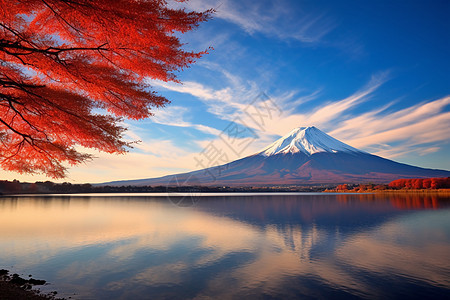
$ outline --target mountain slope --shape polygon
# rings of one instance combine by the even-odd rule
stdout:
[[[411,178],[444,177],[450,176],[450,171],[422,168],[400,163],[361,151],[335,139],[314,127],[301,127],[295,129],[256,154],[219,166],[186,173],[147,179],[110,182],[104,184],[115,185],[199,185],[222,186],[246,186],[295,185],[329,183],[361,183],[365,182],[386,183],[399,178]]]

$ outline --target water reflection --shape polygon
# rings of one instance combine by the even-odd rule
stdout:
[[[94,196],[74,197],[0,197],[0,260],[3,266],[44,278],[53,283],[48,289],[58,289],[65,297],[76,293],[75,298],[111,298],[115,299],[146,298],[262,298],[266,297],[347,298],[402,297],[417,298],[446,295],[450,288],[450,214],[448,198],[435,196],[329,195],[229,196],[201,197],[195,207],[181,208],[174,206],[164,197],[98,197]]]

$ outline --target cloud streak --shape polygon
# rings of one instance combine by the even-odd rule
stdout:
[[[335,136],[339,136],[347,140],[356,147],[369,148],[374,149],[379,154],[386,153],[382,148],[387,144],[402,141],[402,145],[396,147],[399,152],[424,144],[438,142],[446,142],[450,136],[450,113],[443,110],[450,104],[450,97],[448,96],[426,103],[422,103],[409,107],[403,109],[393,113],[374,111],[370,112],[345,120],[338,129],[329,133]],[[418,152],[423,153],[427,153],[426,149],[418,147]],[[438,147],[432,147],[435,152]]]
[[[218,135],[221,131],[216,129],[212,127],[201,124],[195,124],[185,120],[187,114],[189,113],[189,109],[185,107],[177,106],[170,106],[168,107],[154,112],[154,115],[151,120],[152,122],[165,125],[174,126],[180,127],[193,128],[207,134],[214,135]]]
[[[321,40],[323,37],[334,29],[335,24],[325,13],[312,13],[297,9],[293,9],[290,4],[284,1],[269,1],[247,2],[228,0],[191,0],[186,4],[190,9],[200,11],[212,8],[216,9],[215,17],[237,25],[243,30],[249,34],[261,33],[269,36],[273,36],[280,39],[297,40],[304,43],[315,43]]]

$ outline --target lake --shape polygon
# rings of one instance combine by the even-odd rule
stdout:
[[[275,194],[178,194],[56,195],[6,196],[0,197],[0,267],[26,276],[31,273],[34,278],[47,280],[50,284],[42,287],[43,291],[58,291],[58,296],[80,299],[285,299],[293,298],[318,299],[439,299],[450,296],[450,197],[430,195],[326,194],[279,193]]]

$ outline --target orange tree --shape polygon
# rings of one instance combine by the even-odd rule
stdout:
[[[143,119],[152,115],[152,108],[164,106],[169,100],[155,93],[146,83],[147,78],[178,82],[174,72],[187,67],[207,51],[193,52],[185,51],[177,35],[193,29],[211,16],[212,11],[194,12],[170,8],[166,0],[0,0],[0,165],[2,169],[24,173],[42,173],[55,178],[65,177],[67,171],[65,165],[74,165],[91,158],[88,154],[77,151],[77,146],[96,149],[110,153],[123,153],[131,145],[123,140],[124,127],[120,125],[122,118]]]

